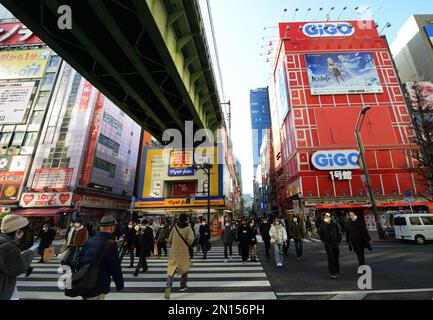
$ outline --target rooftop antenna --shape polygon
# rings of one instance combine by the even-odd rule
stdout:
[[[331,7],[330,11],[326,16],[326,21],[328,22],[330,19],[330,17],[332,13],[335,8],[336,7]]]
[[[350,16],[351,17],[357,13],[359,13],[358,9],[359,11],[359,6],[357,6],[357,8],[356,6]]]
[[[299,8],[296,8],[295,11],[294,15],[292,19],[292,21],[295,21],[295,18],[299,10]]]
[[[390,28],[392,26],[391,23],[387,22],[389,23],[386,23],[386,24],[379,33],[379,35],[381,35],[385,29]]]
[[[340,21],[341,16],[342,16],[345,11],[346,9],[347,11],[347,7],[344,7],[341,12],[337,19],[337,21]]]
[[[307,11],[307,13],[305,17],[305,20],[307,20],[307,18],[312,9],[313,8],[308,8]]]
[[[320,17],[320,15],[323,9],[323,7],[320,7],[319,10],[317,18],[315,19],[317,22]]]
[[[283,12],[283,16],[281,21],[284,22],[285,22],[285,17],[288,10],[286,7]]]

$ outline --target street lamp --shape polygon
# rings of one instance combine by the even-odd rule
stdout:
[[[357,120],[355,128],[355,135],[357,142],[359,150],[363,168],[364,173],[366,182],[373,211],[374,216],[376,221],[377,229],[380,238],[382,238],[382,234],[381,230],[382,230],[378,216],[377,206],[376,203],[373,192],[371,180],[368,169],[367,164],[364,147],[360,131],[364,122],[366,114],[371,108],[369,105],[365,105],[362,109]]]
[[[210,183],[210,179],[211,171],[213,166],[212,164],[204,163],[202,164],[194,164],[194,166],[193,166],[196,171],[201,170],[206,174],[208,179],[207,198],[207,218],[209,225],[210,223],[210,203],[211,205],[210,198],[210,190],[211,186]]]

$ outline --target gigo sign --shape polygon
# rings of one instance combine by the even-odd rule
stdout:
[[[360,155],[359,151],[355,150],[335,150],[331,151],[319,151],[314,153],[312,157],[312,164],[316,169],[325,171],[328,170],[349,170],[360,169],[359,160]]]
[[[352,36],[355,32],[354,26],[347,22],[341,22],[337,23],[309,23],[303,26],[303,32],[306,36],[311,37],[345,37]]]

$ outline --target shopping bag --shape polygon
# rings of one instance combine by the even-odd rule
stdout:
[[[156,241],[154,244],[153,253],[154,251],[154,256],[158,256],[158,246]]]
[[[49,262],[54,258],[55,254],[55,248],[52,244],[51,246],[45,249],[43,255],[43,260],[45,263]]]

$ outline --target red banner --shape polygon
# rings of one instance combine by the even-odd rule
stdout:
[[[83,91],[80,102],[78,110],[79,112],[83,112],[87,111],[91,94],[91,93],[93,86],[86,80],[84,84]]]
[[[43,44],[43,41],[33,34],[33,32],[26,27],[20,22],[16,22],[12,23],[4,23],[0,24],[0,46],[21,45],[39,44]]]
[[[102,114],[104,102],[104,95],[101,93],[99,93],[94,113],[90,135],[84,163],[84,166],[81,177],[80,182],[81,185],[88,185],[90,182],[90,178],[92,167],[94,155],[96,150],[96,146],[98,139],[100,125],[100,121],[102,117]]]

